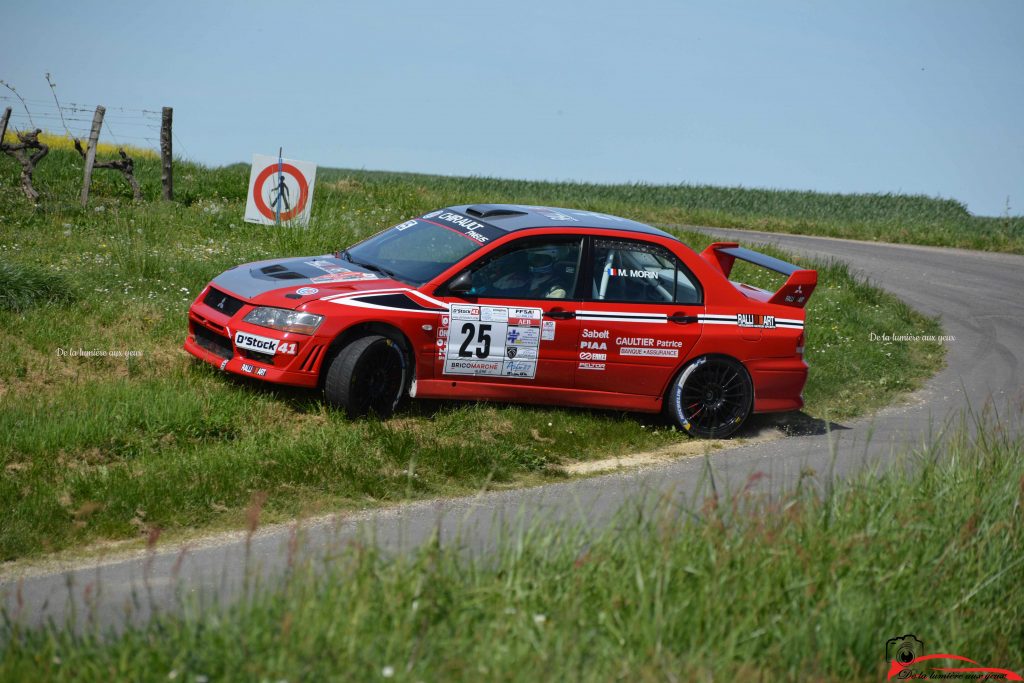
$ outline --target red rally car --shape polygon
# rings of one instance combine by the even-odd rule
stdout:
[[[190,308],[186,351],[221,370],[278,384],[323,389],[328,400],[355,416],[371,411],[386,417],[404,397],[506,401],[665,413],[688,433],[704,437],[727,437],[736,431],[752,412],[799,410],[808,369],[803,359],[805,305],[816,284],[818,274],[730,243],[715,243],[698,254],[664,231],[620,217],[574,209],[489,204],[458,206],[432,212],[396,225],[336,254],[248,263],[219,274],[200,294]],[[728,280],[735,258],[787,275],[786,283],[775,293]]]

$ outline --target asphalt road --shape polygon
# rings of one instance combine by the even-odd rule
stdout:
[[[703,458],[689,458],[662,465],[537,488],[486,493],[469,498],[409,504],[386,510],[307,523],[299,530],[286,526],[262,530],[249,539],[239,534],[128,557],[110,558],[82,567],[53,567],[0,581],[0,605],[28,625],[62,620],[74,611],[79,625],[92,622],[115,627],[146,619],[154,610],[175,609],[184,601],[230,600],[241,592],[247,571],[271,580],[284,574],[290,558],[329,563],[332,552],[360,533],[371,533],[374,541],[390,551],[411,548],[439,531],[444,542],[460,542],[470,552],[487,552],[498,525],[544,520],[567,520],[591,526],[606,524],[623,505],[668,494],[691,500],[706,480],[707,464]],[[840,478],[870,462],[887,462],[897,451],[942,437],[944,426],[969,406],[975,411],[994,406],[1002,416],[1020,415],[1024,399],[1020,366],[1024,356],[1024,256],[730,230],[707,230],[723,239],[776,244],[794,253],[838,259],[926,314],[941,316],[946,333],[956,339],[948,343],[948,365],[905,403],[843,425],[812,424],[807,434],[715,451],[710,460],[718,489],[740,490],[754,471],[766,474],[756,485],[770,491],[786,489],[809,468],[817,472],[819,481],[831,471]],[[296,533],[301,537],[300,551],[288,553]],[[890,329],[875,333],[913,334],[917,331]],[[1011,428],[1021,430],[1019,419]]]

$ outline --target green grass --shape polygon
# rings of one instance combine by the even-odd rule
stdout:
[[[500,533],[496,551],[481,560],[431,542],[409,556],[385,557],[369,541],[350,544],[318,574],[299,564],[281,586],[253,592],[229,608],[201,611],[186,597],[186,616],[164,617],[114,637],[89,628],[26,630],[9,621],[0,638],[7,641],[0,677],[7,680],[378,680],[389,675],[399,681],[462,680],[539,681],[788,680],[885,681],[885,642],[891,637],[915,633],[930,653],[958,653],[986,666],[1022,671],[1024,657],[1024,441],[987,422],[974,442],[960,433],[945,444],[911,454],[882,473],[866,472],[847,481],[833,481],[827,472],[806,472],[795,490],[770,499],[750,494],[712,493],[710,487],[682,507],[664,500],[626,506],[619,520],[598,530],[546,523]]]
[[[310,229],[276,229],[248,225],[241,220],[249,170],[239,165],[215,170],[179,161],[176,167],[177,203],[158,203],[159,169],[154,161],[140,158],[137,168],[148,200],[136,205],[120,175],[98,172],[89,208],[76,205],[80,158],[59,150],[51,153],[36,175],[45,200],[35,209],[20,195],[14,163],[0,159],[0,272],[22,303],[0,306],[0,321],[9,342],[0,362],[0,559],[9,560],[109,539],[141,539],[154,526],[173,533],[240,526],[253,492],[266,491],[268,520],[486,489],[563,479],[560,464],[670,445],[683,437],[656,418],[577,410],[418,402],[391,421],[349,420],[325,407],[316,393],[267,388],[228,378],[194,361],[181,350],[189,302],[213,276],[239,263],[263,258],[326,253],[416,213],[456,202],[513,199],[597,208],[614,201],[617,213],[641,219],[651,218],[642,187],[631,205],[618,189],[383,174],[321,173]],[[874,343],[867,338],[870,330],[911,334],[940,334],[939,324],[908,309],[893,297],[855,280],[842,265],[824,266],[808,311],[807,357],[812,369],[806,393],[808,414],[841,420],[883,405],[916,386],[942,364],[942,347],[936,343]],[[710,240],[700,235],[676,231],[690,245],[700,249]],[[737,270],[754,284],[768,284],[760,272]]]

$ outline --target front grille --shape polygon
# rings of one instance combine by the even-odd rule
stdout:
[[[210,286],[204,300],[205,304],[220,311],[229,316],[232,316],[239,311],[245,302],[220,291]]]
[[[239,354],[244,357],[264,363],[269,364],[274,364],[275,355],[246,349],[239,349]]]
[[[229,359],[233,356],[233,348],[230,339],[224,336],[211,331],[204,327],[199,325],[193,325],[193,332],[197,345],[209,351],[222,358]]]

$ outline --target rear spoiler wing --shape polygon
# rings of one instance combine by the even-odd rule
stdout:
[[[721,272],[728,279],[736,258],[787,276],[785,284],[773,294],[768,303],[804,308],[817,283],[817,271],[804,269],[771,256],[741,247],[735,242],[716,242],[707,247],[700,255],[706,261]]]

